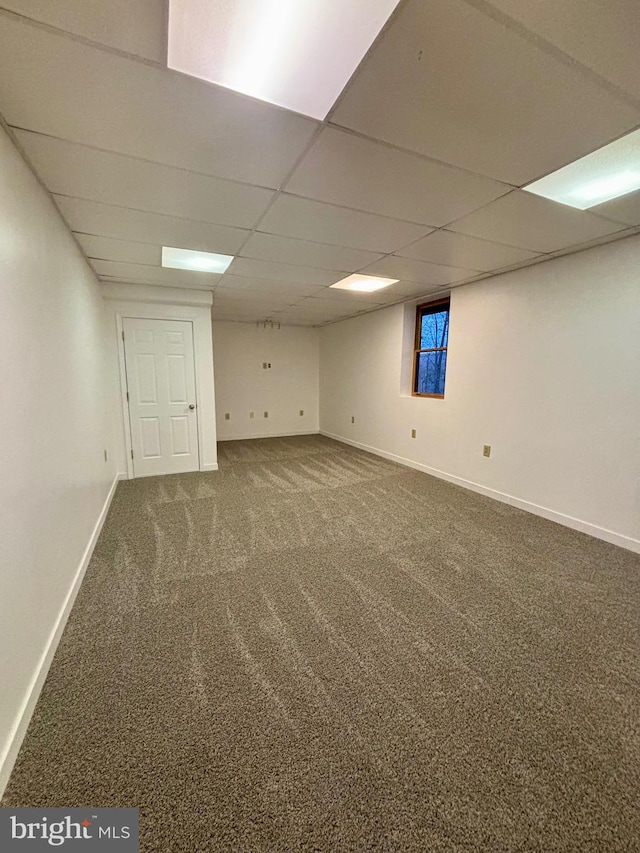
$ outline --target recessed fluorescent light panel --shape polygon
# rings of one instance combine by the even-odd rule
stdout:
[[[353,274],[338,282],[332,285],[332,288],[363,292],[373,292],[389,286],[400,281],[393,279],[369,276],[362,274]]]
[[[529,192],[583,210],[590,208],[633,191],[640,189],[640,130],[636,130],[588,155],[523,188]]]
[[[168,67],[318,119],[323,120],[400,0],[169,0]]]
[[[162,247],[162,267],[183,269],[220,274],[225,272],[233,259],[233,256],[168,247]]]

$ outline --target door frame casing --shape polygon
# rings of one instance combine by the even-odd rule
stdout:
[[[124,343],[122,335],[124,318],[138,319],[188,321],[192,322],[194,349],[197,416],[199,448],[199,471],[218,471],[213,371],[213,356],[210,306],[202,305],[152,303],[122,299],[119,291],[112,300],[108,295],[104,302],[115,318],[116,343],[119,366],[120,396],[125,461],[128,479],[134,478],[131,454],[132,449],[126,375]],[[159,291],[165,288],[152,288]]]

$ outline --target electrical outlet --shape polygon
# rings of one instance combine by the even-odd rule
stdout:
[[[483,445],[483,456],[486,457],[490,457],[491,453],[491,446],[487,445]]]
[[[105,464],[108,460],[108,456],[107,449],[104,449],[104,458]]]
[[[411,436],[412,438],[416,438],[416,429],[412,429],[411,432]]]
[[[354,424],[355,422],[355,418],[353,415],[351,418],[351,423]]]
[[[254,418],[254,412],[250,412],[249,414],[249,418],[252,419]]]
[[[304,410],[299,410],[299,416],[303,417],[304,415]]]
[[[269,415],[268,411],[265,411],[264,414],[264,418],[268,418],[269,416]]]
[[[225,413],[224,417],[226,421],[227,420],[230,420],[230,413]]]
[[[271,369],[272,366],[271,363],[268,363],[268,369]]]

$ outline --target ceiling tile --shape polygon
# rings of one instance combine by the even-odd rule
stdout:
[[[381,290],[370,294],[361,294],[370,297],[369,299],[358,299],[358,294],[354,293],[351,301],[364,303],[369,302],[379,304],[386,304],[400,300],[419,297],[425,295],[431,295],[451,286],[452,285],[430,285],[422,283],[410,282],[402,280]],[[329,291],[320,291],[312,296],[316,298],[336,298],[331,295],[340,291],[327,290]],[[349,291],[343,291],[344,293],[349,294]]]
[[[479,239],[445,230],[440,230],[401,250],[397,254],[405,257],[448,266],[460,267],[470,270],[489,271],[537,257],[536,253]]]
[[[241,323],[255,322],[258,318],[257,312],[251,312],[256,315],[250,318],[246,309],[242,312],[220,307],[216,308],[212,308],[212,317],[214,321],[225,322],[243,322]]]
[[[417,225],[283,194],[279,196],[260,223],[261,231],[337,245],[344,247],[362,249],[384,254],[392,251],[429,233],[433,229]]]
[[[475,277],[476,271],[434,264],[407,258],[395,256],[389,256],[369,266],[362,271],[365,274],[377,275],[430,285],[443,285]]]
[[[607,218],[630,225],[640,225],[640,191],[636,191],[592,208],[592,212]]]
[[[212,294],[212,289],[210,286],[196,285],[176,280],[168,282],[145,280],[135,280],[131,278],[121,278],[117,276],[100,275],[99,279],[102,284],[127,285],[148,285],[154,287],[165,287],[186,290],[200,291]]]
[[[361,304],[380,304],[386,300],[381,295],[384,291],[382,290],[373,292],[361,292],[327,287],[317,291],[312,295],[315,300],[328,300],[336,304],[340,302],[356,305]],[[391,288],[386,288],[384,290],[388,290]]]
[[[621,230],[623,226],[596,216],[586,211],[582,211],[521,191],[514,192],[463,218],[450,226],[451,230],[479,238],[527,249],[533,252],[552,252],[564,247],[580,243]]]
[[[286,309],[282,312],[283,316],[288,317],[308,318],[318,321],[348,316],[354,311],[346,303],[342,303],[338,306],[309,304],[305,301],[299,305],[290,307]]]
[[[181,248],[235,255],[250,232],[246,230],[130,209],[66,196],[54,196],[57,205],[72,230],[85,233],[126,240],[131,239],[141,242],[167,246],[174,245]]]
[[[155,266],[159,266],[161,262],[161,246],[154,246],[147,243],[133,242],[125,240],[120,240],[79,233],[75,235],[87,258],[109,260],[137,264],[143,264]]]
[[[337,300],[319,299],[313,297],[309,297],[295,304],[295,310],[301,313],[311,313],[328,315],[329,314],[345,314],[352,310],[354,305],[357,307],[358,303],[354,303]]]
[[[421,283],[403,281],[399,281],[398,283],[386,288],[378,293],[379,301],[387,303],[409,298],[414,298],[422,296],[430,296],[437,292],[442,290],[445,285],[428,285]]]
[[[290,309],[275,314],[273,319],[285,325],[296,325],[321,326],[327,323],[349,318],[350,314],[318,314],[301,312],[296,309]]]
[[[29,132],[17,131],[17,138],[49,190],[53,193],[72,196],[140,210],[226,225],[251,228],[271,201],[272,191],[221,180],[82,146]]]
[[[213,300],[213,308],[215,312],[231,314],[238,316],[250,314],[256,317],[266,317],[271,315],[274,311],[272,303],[247,300],[240,301]],[[285,310],[281,307],[280,310]]]
[[[640,65],[638,61],[638,46],[640,42],[640,16],[637,0],[561,0],[534,0],[489,0],[491,5],[612,83],[640,99]]]
[[[284,264],[246,258],[236,258],[228,269],[228,274],[250,277],[310,285],[322,286],[336,282],[346,275],[346,271],[324,270],[318,268]]]
[[[511,188],[504,184],[447,166],[332,128],[325,128],[285,186],[287,192],[370,212],[436,226],[443,225],[508,192]]]
[[[302,285],[298,283],[293,283],[232,275],[225,272],[217,286],[218,290],[227,290],[238,293],[245,292],[252,294],[264,293],[270,297],[275,296],[302,298],[316,293],[320,288],[316,285]]]
[[[222,277],[215,274],[165,268],[139,264],[133,264],[102,260],[92,260],[91,265],[100,278],[109,278],[124,282],[138,282],[171,286],[186,286],[195,289],[201,289],[212,290]]]
[[[278,311],[287,310],[292,304],[284,301],[270,300],[264,300],[260,301],[247,299],[241,300],[214,299],[214,308],[240,314],[244,312],[252,312],[264,317],[269,316]]]
[[[158,62],[164,61],[165,49],[165,0],[110,0],[106,3],[102,0],[2,0],[2,6],[23,16],[116,49]]]
[[[381,258],[383,254],[346,248],[259,232],[253,232],[240,253],[244,257],[291,264],[298,264],[330,270],[353,272]]]
[[[331,117],[332,122],[397,145],[511,184],[521,185],[582,156],[640,123],[640,111],[617,99],[574,66],[557,59],[472,4],[458,0],[409,0],[400,10],[360,68]]]
[[[231,322],[244,323],[255,322],[258,318],[257,314],[254,316],[249,316],[247,312],[243,313],[222,308],[212,308],[212,320],[219,322]]]
[[[314,319],[313,317],[308,317],[305,315],[289,315],[289,313],[285,311],[273,315],[273,319],[283,326],[304,326],[308,328],[312,328],[315,326],[323,326],[326,321]]]
[[[232,297],[228,297],[215,291],[213,303],[215,308],[221,308],[238,313],[248,310],[255,311],[264,316],[266,316],[276,311],[283,310],[289,307],[293,304],[291,300],[273,299],[261,299],[251,298],[246,295],[242,298]]]
[[[571,254],[600,246],[637,235],[640,225],[635,227],[627,228],[614,234],[608,235],[573,246],[566,249],[561,249],[545,257],[553,258]]]
[[[313,120],[172,71],[111,54],[6,16],[0,28],[0,97],[4,118],[9,124],[117,152],[202,173],[274,188],[279,186],[305,148],[319,124]]]

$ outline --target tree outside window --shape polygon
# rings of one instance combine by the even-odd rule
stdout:
[[[413,394],[419,396],[444,397],[449,325],[450,300],[448,298],[417,307]]]

